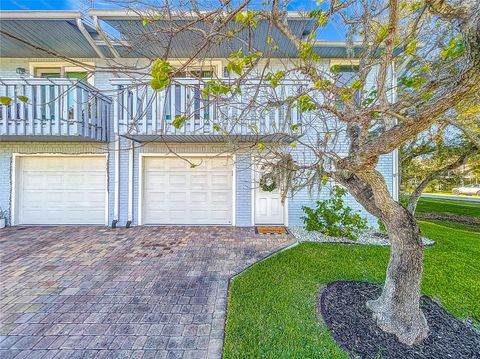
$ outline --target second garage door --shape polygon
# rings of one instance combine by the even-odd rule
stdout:
[[[146,224],[186,224],[201,225],[232,224],[232,162],[231,157],[193,157],[188,160],[197,165],[194,169],[186,160],[175,157],[145,157],[143,162],[144,168],[142,222]]]

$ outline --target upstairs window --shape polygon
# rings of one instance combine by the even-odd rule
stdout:
[[[89,83],[93,85],[93,75],[87,70],[79,66],[72,66],[72,64],[67,62],[62,63],[56,62],[45,62],[43,63],[30,63],[30,74],[35,77],[44,78],[67,78],[79,80]]]
[[[350,87],[353,81],[358,79],[357,73],[358,74],[359,67],[354,65],[341,65],[339,69],[339,73],[337,75],[336,84],[341,87]],[[361,95],[360,91],[355,91],[354,98],[356,103],[360,103]],[[340,109],[344,109],[344,105],[343,101],[341,101],[338,95],[336,99],[336,103]]]

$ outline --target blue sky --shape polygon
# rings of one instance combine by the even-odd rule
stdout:
[[[106,7],[104,2],[101,0],[0,0],[0,9],[3,10],[78,10],[85,11],[89,9],[93,3],[97,8]],[[343,31],[339,30],[334,24],[330,23],[322,32],[317,35],[320,40],[340,41],[344,39]],[[317,8],[315,0],[295,0],[289,3],[289,10],[305,10]]]
[[[78,10],[81,6],[85,6],[84,2],[80,0],[0,0],[1,8],[3,10]]]

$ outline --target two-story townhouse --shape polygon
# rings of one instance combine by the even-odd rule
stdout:
[[[226,62],[233,48],[219,46],[206,55],[201,63],[194,63],[166,89],[156,92],[148,84],[135,86],[136,80],[148,78],[151,62],[139,54],[163,57],[162,37],[140,37],[149,30],[137,13],[98,10],[89,12],[92,21],[86,21],[76,11],[0,12],[0,95],[13,101],[0,105],[0,207],[7,211],[9,225],[64,225],[73,224],[119,226],[142,225],[219,225],[250,226],[260,224],[301,225],[302,207],[328,196],[328,189],[319,193],[304,189],[288,195],[282,202],[278,189],[264,192],[258,184],[259,177],[253,152],[232,145],[232,136],[239,143],[253,142],[251,123],[255,124],[255,136],[262,135],[262,140],[284,144],[275,133],[282,126],[280,113],[253,113],[249,125],[236,125],[234,133],[223,133],[213,126],[218,116],[228,117],[238,110],[231,104],[225,113],[199,96],[198,77],[226,76]],[[322,57],[320,65],[328,69],[333,64],[351,64],[355,62],[344,43],[319,42],[315,49]],[[174,65],[193,55],[192,37],[184,33],[169,44],[169,62]],[[398,161],[396,152],[383,156],[378,165],[394,195],[398,197]],[[273,34],[279,46],[278,66],[286,66],[298,56],[295,47],[282,34]],[[310,35],[312,19],[291,12],[287,24],[299,38]],[[290,150],[297,162],[311,161],[307,147],[300,145]],[[267,43],[267,29],[260,24],[254,33],[258,48]],[[193,114],[181,129],[171,125],[176,115]],[[105,23],[119,33],[120,39],[114,39],[105,32],[101,25]],[[299,83],[282,83],[283,91],[288,95]],[[290,113],[290,119],[302,123],[302,114],[295,110]],[[363,209],[350,197],[347,203],[357,209]],[[112,71],[112,63],[122,64],[120,71]],[[373,226],[377,220],[364,212]]]

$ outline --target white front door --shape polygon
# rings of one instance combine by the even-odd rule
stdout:
[[[232,224],[232,203],[233,199],[232,178],[233,163],[231,157],[190,157],[190,161],[198,165],[194,169],[186,160],[175,157],[148,157],[144,158],[143,164],[144,168],[143,193],[143,209],[142,220],[143,224],[156,224],[179,225],[183,224],[202,225],[223,225]]]
[[[102,156],[32,156],[19,158],[18,169],[19,173],[16,192],[17,196],[18,214],[17,224],[47,225],[56,224],[105,224],[106,186],[106,159]]]
[[[256,225],[263,224],[280,225],[284,225],[284,206],[281,201],[281,195],[278,188],[270,192],[262,190],[260,187],[260,180],[264,172],[258,165],[254,171],[255,184],[254,193],[254,220]]]

